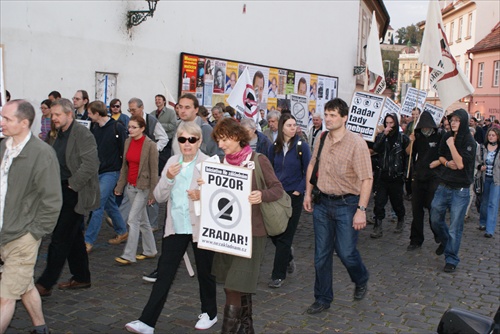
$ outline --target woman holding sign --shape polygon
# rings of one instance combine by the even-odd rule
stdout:
[[[198,237],[200,230],[200,216],[195,213],[195,202],[200,200],[200,193],[197,181],[201,176],[197,165],[209,158],[199,150],[202,142],[202,130],[195,122],[180,122],[177,131],[177,139],[179,143],[181,154],[175,155],[169,158],[154,191],[154,196],[158,202],[167,202],[167,215],[164,236],[162,242],[162,252],[158,264],[158,278],[154,284],[148,301],[139,319],[129,323],[125,326],[128,331],[135,333],[152,333],[165,303],[179,265],[190,242],[195,256],[201,303],[201,313],[195,327],[201,330],[211,328],[217,321],[216,288],[215,277],[211,274],[214,252],[197,248]]]
[[[263,202],[271,202],[280,199],[283,193],[283,189],[280,182],[276,177],[269,161],[264,155],[256,155],[249,146],[249,135],[245,128],[233,119],[229,118],[220,119],[212,133],[213,139],[218,142],[218,146],[225,152],[224,164],[252,168],[257,158],[265,178],[266,189],[258,190],[254,170],[252,180],[252,190],[248,199],[252,206],[252,215],[251,219],[252,231],[252,258],[245,258],[217,252],[214,258],[213,270],[218,282],[224,283],[224,289],[226,296],[226,301],[224,311],[224,318],[221,333],[234,333],[239,332],[254,333],[252,317],[252,300],[251,295],[256,292],[261,263],[264,253],[267,233],[265,229],[259,204]]]

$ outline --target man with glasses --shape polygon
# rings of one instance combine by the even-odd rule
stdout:
[[[463,109],[457,109],[450,116],[451,131],[444,134],[439,147],[438,153],[441,164],[438,168],[440,183],[436,191],[432,202],[430,215],[432,228],[440,245],[436,251],[437,255],[445,254],[445,263],[444,272],[450,273],[455,271],[460,260],[458,256],[464,224],[464,220],[469,200],[469,191],[474,175],[474,164],[476,152],[476,143],[469,130],[469,114]],[[450,224],[448,228],[445,217],[448,210],[450,214]]]
[[[110,106],[110,110],[111,116],[114,120],[120,122],[125,128],[127,130],[128,125],[130,118],[128,115],[123,114],[121,110],[121,106],[122,104],[120,100],[115,98],[115,99],[111,100]]]
[[[89,102],[89,96],[86,90],[78,90],[74,95],[73,99],[73,103],[75,110],[75,119],[80,120],[86,121],[90,121],[90,119],[88,115],[87,109]]]

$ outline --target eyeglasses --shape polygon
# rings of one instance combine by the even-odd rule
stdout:
[[[119,108],[122,106],[118,105],[112,105],[111,108]]]
[[[178,142],[182,144],[183,144],[187,141],[192,144],[196,143],[199,139],[200,138],[194,137],[188,137],[190,138],[182,137],[178,137]]]

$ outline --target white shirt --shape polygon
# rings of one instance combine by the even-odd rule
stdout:
[[[156,140],[157,140],[156,144],[159,152],[163,150],[163,148],[167,145],[169,140],[168,136],[163,127],[159,121],[158,120],[153,131]],[[147,117],[144,111],[142,116],[146,122],[147,125]]]
[[[5,200],[7,192],[8,184],[8,174],[14,158],[18,156],[24,148],[31,137],[31,132],[29,132],[25,139],[22,142],[15,146],[13,146],[13,138],[9,136],[6,140],[6,150],[2,159],[0,173],[0,231],[3,225],[3,218],[4,214]]]

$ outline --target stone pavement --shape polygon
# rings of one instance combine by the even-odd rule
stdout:
[[[308,315],[305,311],[313,301],[314,269],[314,238],[311,214],[303,212],[294,242],[297,271],[287,278],[284,285],[278,289],[268,288],[274,253],[272,242],[268,240],[257,293],[254,297],[254,326],[257,333],[434,333],[444,311],[451,307],[458,307],[492,317],[499,306],[500,286],[500,250],[498,233],[491,239],[483,238],[483,232],[477,230],[478,214],[472,209],[471,218],[466,220],[460,253],[461,261],[454,274],[443,273],[444,257],[434,255],[436,245],[426,224],[426,240],[420,250],[407,253],[411,216],[410,203],[406,201],[407,217],[403,234],[393,234],[395,224],[385,219],[384,237],[374,240],[369,237],[372,225],[360,233],[358,245],[362,258],[370,273],[369,290],[364,300],[355,303],[352,298],[354,287],[338,258],[334,257],[334,300],[329,310],[317,315]],[[152,284],[142,281],[141,277],[155,268],[157,260],[146,260],[126,267],[115,264],[114,257],[120,255],[124,245],[112,246],[105,242],[113,236],[112,230],[104,223],[99,238],[90,257],[92,277],[92,288],[78,291],[62,291],[55,288],[52,296],[42,299],[46,320],[53,333],[125,333],[124,324],[137,319],[150,294]],[[156,328],[156,333],[195,333],[194,328],[200,309],[196,277],[190,277],[182,263]],[[16,313],[7,333],[28,332],[31,328],[31,322],[22,304],[18,303]],[[220,332],[225,298],[222,287],[218,285],[219,322],[208,333]],[[44,239],[34,275],[39,276],[44,267],[49,239]],[[69,279],[67,268],[61,277],[61,281]],[[160,249],[161,233],[156,231],[156,238]]]

